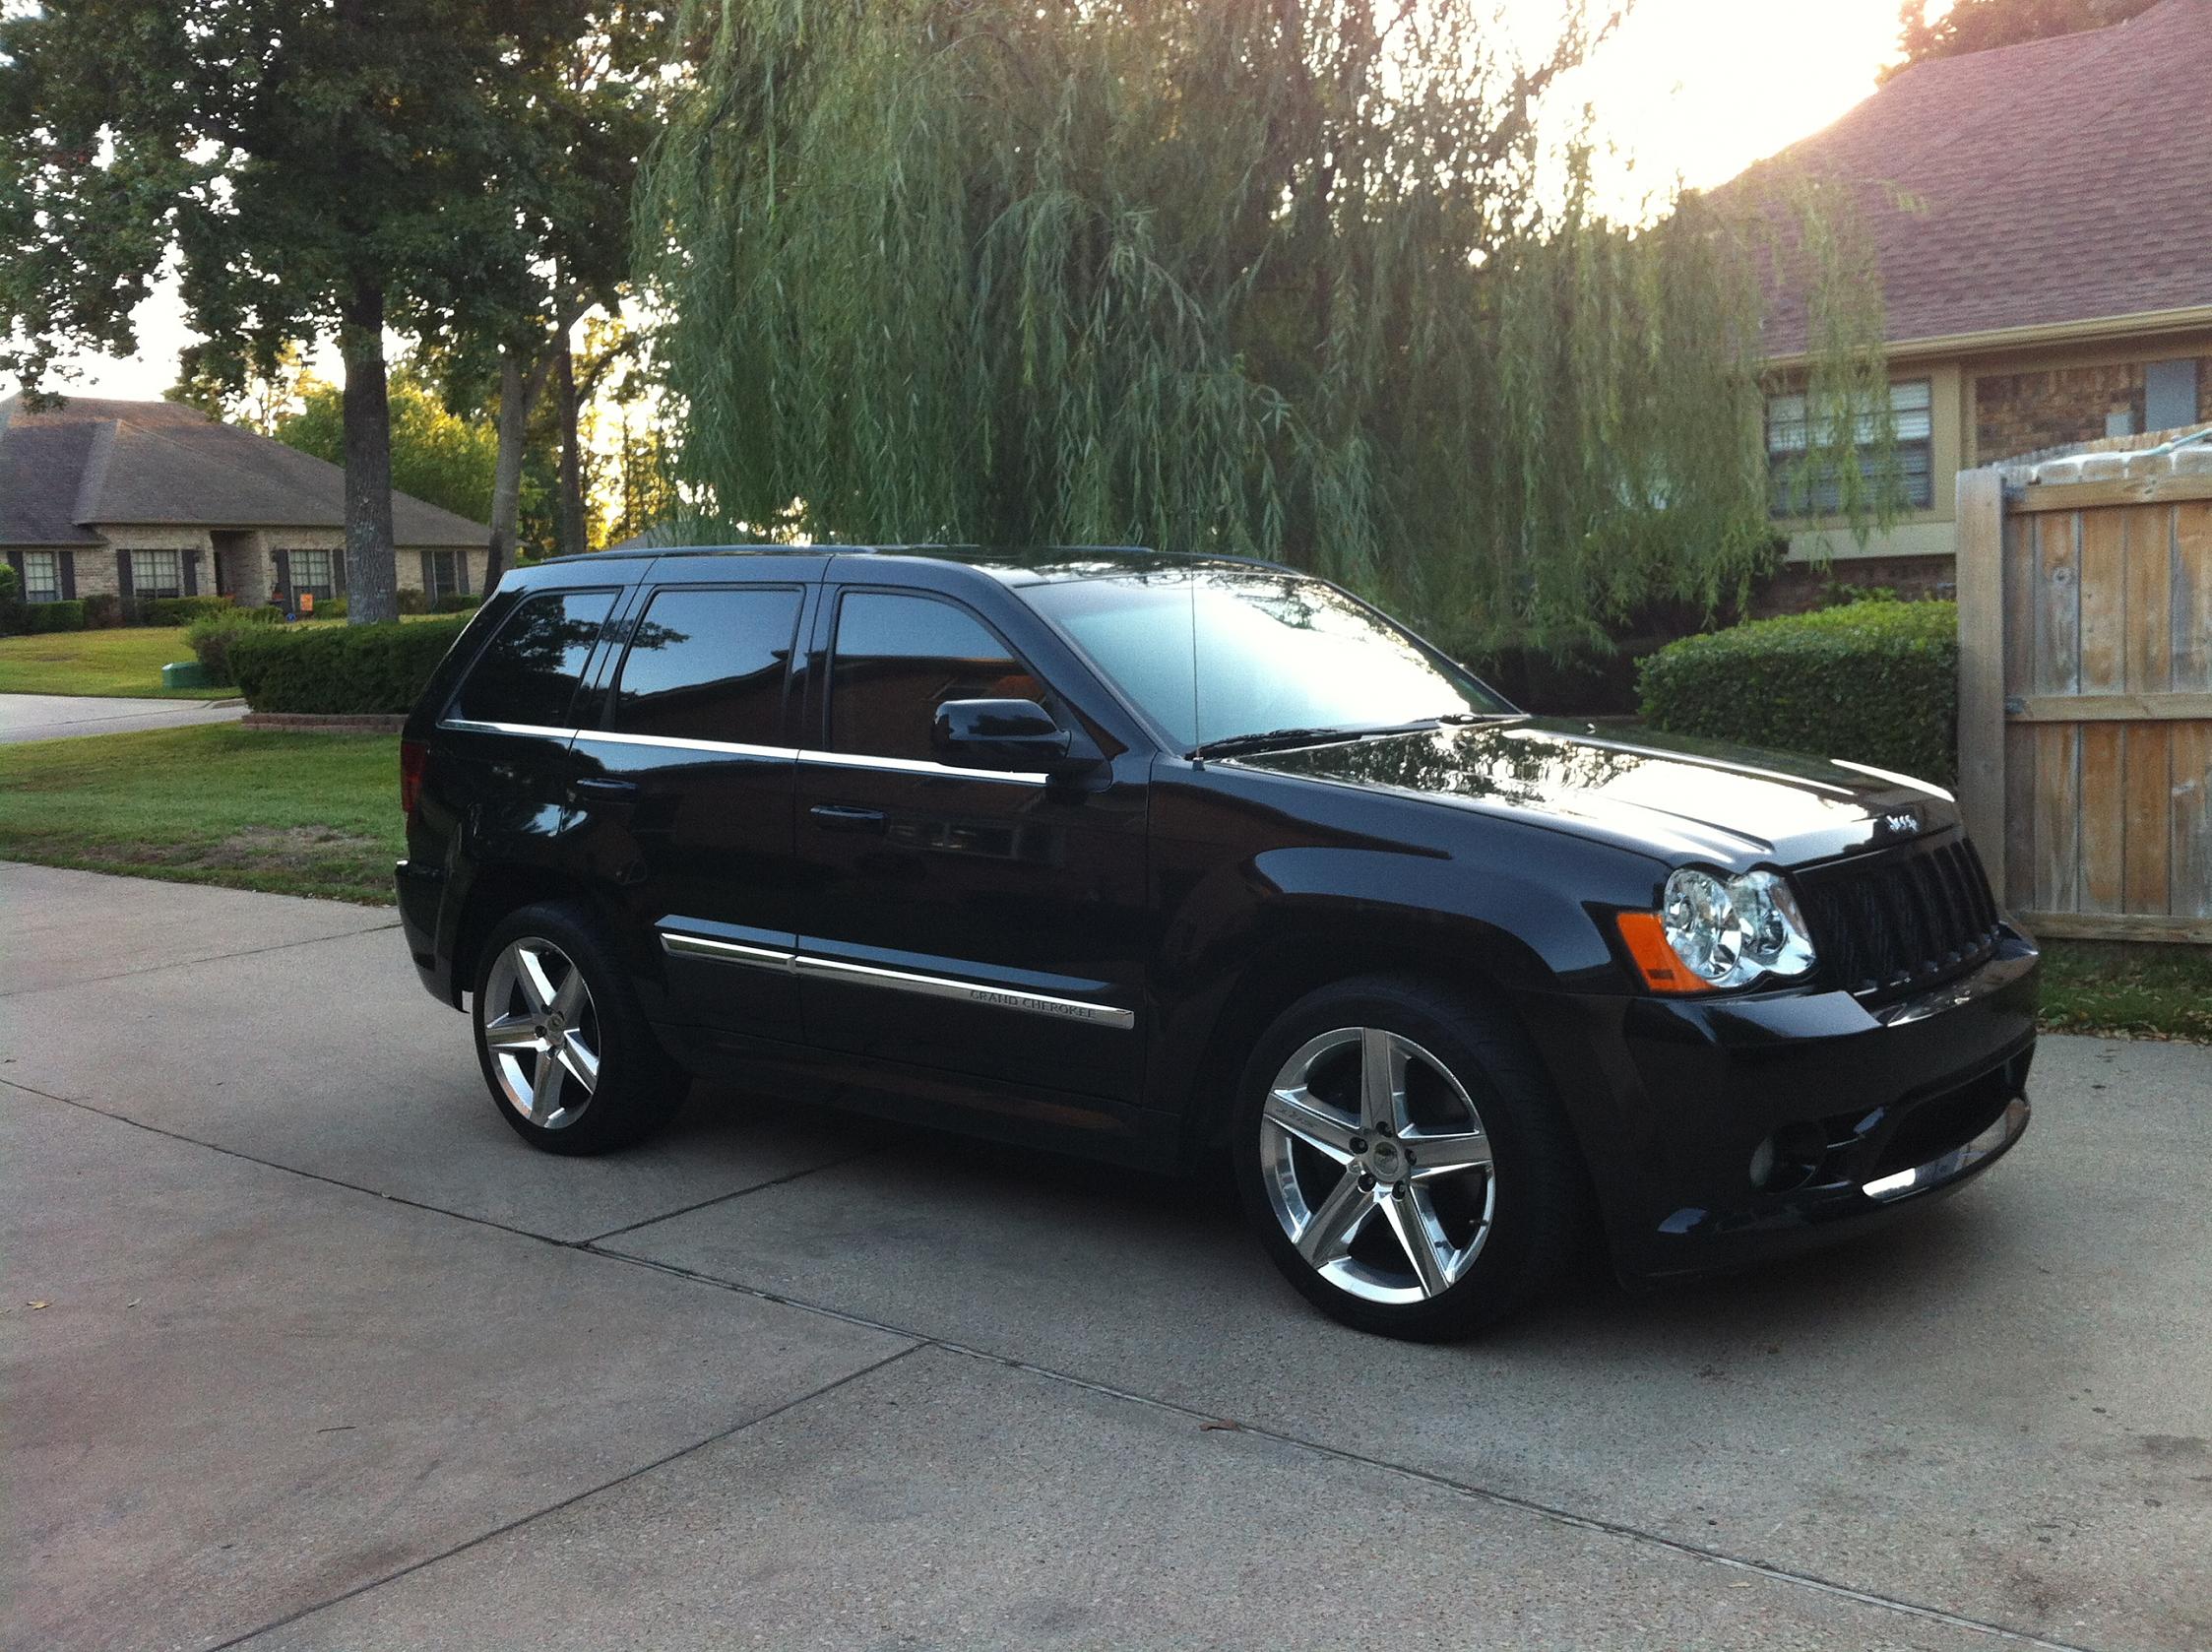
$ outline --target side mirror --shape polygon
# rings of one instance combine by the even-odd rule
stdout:
[[[1078,756],[1074,737],[1035,702],[1013,698],[945,701],[937,708],[932,729],[932,744],[943,761],[966,767],[1057,774],[1088,765],[1090,758]]]

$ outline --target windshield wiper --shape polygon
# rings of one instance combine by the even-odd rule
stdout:
[[[1188,755],[1193,758],[1224,756],[1331,740],[1345,740],[1415,731],[1433,727],[1438,720],[1431,718],[1403,724],[1370,727],[1349,726],[1312,728],[1290,728],[1227,737],[1207,742],[1193,749]]]

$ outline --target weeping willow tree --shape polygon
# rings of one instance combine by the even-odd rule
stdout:
[[[1547,96],[1602,33],[1570,3],[1550,40],[1531,56],[1483,0],[688,0],[676,20],[684,57],[667,126],[648,168],[640,234],[668,324],[663,357],[681,404],[686,495],[711,503],[699,535],[781,520],[827,540],[1128,543],[1282,557],[1388,599],[1463,648],[1602,646],[1604,625],[1655,597],[1711,604],[1736,592],[1772,551],[1758,365],[1759,261],[1742,226],[1696,199],[1636,229],[1597,212],[1589,167],[1543,120]]]

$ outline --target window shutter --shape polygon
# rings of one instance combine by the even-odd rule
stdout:
[[[74,552],[65,550],[58,554],[60,589],[63,600],[74,600],[77,596],[74,562]]]
[[[435,583],[432,551],[425,550],[420,553],[421,584],[424,595],[426,607],[434,607],[438,594]]]
[[[115,552],[117,568],[118,590],[121,604],[127,606],[133,599],[134,587],[131,552],[120,549]]]
[[[19,551],[9,551],[5,553],[7,566],[16,574],[19,596],[22,592],[25,570],[23,553]]]
[[[280,605],[288,609],[291,605],[289,555],[287,550],[278,549],[272,552],[274,563]]]
[[[345,551],[342,547],[333,550],[331,563],[332,569],[332,586],[334,597],[345,598],[348,592]]]
[[[198,571],[200,552],[195,548],[188,548],[182,555],[182,591],[184,596],[191,597],[199,594]]]

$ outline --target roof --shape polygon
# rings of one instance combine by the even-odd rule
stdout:
[[[0,544],[97,544],[96,524],[219,528],[344,528],[344,474],[341,468],[180,404],[71,398],[52,411],[31,412],[19,397],[0,402]],[[393,495],[395,543],[407,547],[484,546],[488,528],[396,490]]]
[[[1879,254],[1891,344],[2212,306],[2212,121],[2204,120],[2205,89],[2212,84],[2212,0],[2167,0],[2128,23],[1919,64],[1896,77],[1836,123],[1749,171],[1741,182],[1773,184],[1798,173],[1847,183]],[[1770,307],[1764,342],[1768,355],[1794,355],[1807,349],[1802,295],[1785,292]]]

